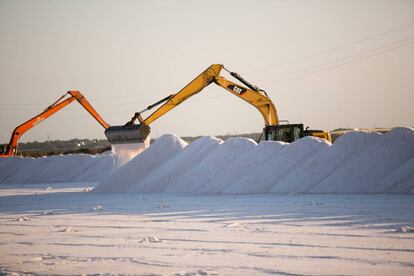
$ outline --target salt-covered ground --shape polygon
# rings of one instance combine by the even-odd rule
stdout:
[[[85,192],[90,183],[51,183],[47,184],[3,184],[0,190],[0,271],[4,273],[64,275],[110,273],[145,275],[414,275],[414,195],[277,195],[273,194],[253,195],[178,195],[162,193],[152,194],[104,194]]]

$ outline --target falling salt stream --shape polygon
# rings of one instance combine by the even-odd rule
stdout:
[[[149,139],[147,139],[142,143],[138,143],[118,144],[112,144],[111,146],[112,152],[114,156],[114,167],[115,169],[119,168],[128,162],[143,151],[144,150],[149,147]]]

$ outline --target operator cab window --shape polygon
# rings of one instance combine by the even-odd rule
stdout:
[[[268,133],[268,140],[281,141],[290,143],[293,142],[298,139],[301,138],[301,128],[297,126],[291,126],[288,125],[284,126],[280,126]]]

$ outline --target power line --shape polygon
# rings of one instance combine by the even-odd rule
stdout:
[[[191,102],[193,103],[209,101],[213,101],[219,98],[225,97],[227,95],[219,94],[221,95],[211,96],[208,98],[197,99],[193,99]],[[59,114],[53,117],[56,118],[63,118],[67,119],[72,118],[81,118],[90,117],[90,115],[89,114],[79,115],[75,115],[63,116]],[[120,114],[131,115],[131,113],[129,113],[123,110],[123,111],[103,112],[99,113],[104,117],[108,115]],[[0,116],[0,119],[18,119],[25,120],[29,119],[28,117],[24,117],[4,116]],[[83,108],[79,108],[80,110]]]
[[[324,68],[320,70],[304,73],[294,77],[280,80],[267,84],[267,86],[281,83],[307,76],[333,69],[344,65],[366,59],[375,56],[397,49],[410,45],[414,42],[414,37],[406,39],[373,49],[374,50],[367,51],[350,56],[314,66],[296,71],[287,73],[287,74],[291,74],[299,72],[334,63],[336,63],[341,60],[352,59],[347,61]],[[198,102],[205,101],[214,100],[218,98],[224,97],[224,95],[217,95],[217,96],[204,99],[197,99],[192,102]],[[86,113],[85,115],[65,116],[57,117],[60,118],[77,118],[90,117]],[[28,119],[24,117],[5,117],[1,116],[0,119]],[[126,113],[125,111],[115,111],[117,112],[101,113],[106,115]],[[404,44],[389,48],[391,46],[400,43],[404,43]],[[363,55],[362,57],[356,58],[355,57]],[[385,50],[378,51],[383,48]]]
[[[182,88],[173,88],[171,89],[167,89],[155,90],[151,92],[146,93],[123,95],[125,96],[117,96],[105,98],[91,99],[88,98],[88,101],[98,102],[103,101],[108,101],[121,99],[137,97],[146,96],[156,94],[161,94],[170,91],[176,91]],[[45,106],[50,105],[50,103],[0,103],[0,106]],[[112,106],[115,104],[109,104],[111,105],[106,105],[108,106]],[[126,104],[117,104],[120,105],[128,105]]]
[[[95,104],[93,105],[95,109],[100,109],[103,107],[113,107],[126,106],[130,106],[134,105],[138,108],[146,105],[148,103],[144,104],[139,104],[136,102],[128,102],[130,103],[111,104],[97,105]],[[3,110],[8,109],[7,111],[15,111],[13,110],[20,111],[39,111],[39,108],[17,108],[9,106],[7,106],[2,108]],[[68,111],[75,110],[84,110],[84,108],[80,107],[71,107],[64,109]],[[209,100],[213,98],[210,97],[209,99],[203,99],[205,100]],[[200,99],[196,100],[194,101],[196,102],[200,101]],[[203,100],[202,98],[201,101],[203,101]]]
[[[5,106],[1,108],[3,109],[1,110],[10,111],[39,111],[45,109],[39,108],[21,108],[17,107],[17,108],[10,106]],[[94,103],[93,107],[96,109],[104,107],[117,107],[122,106],[137,105],[139,104],[135,102],[132,102],[128,103],[113,104],[95,105]],[[64,110],[82,110],[85,108],[79,107],[69,107]]]
[[[92,99],[92,101],[96,102],[101,101],[108,101],[118,99],[130,98],[134,97],[145,96],[156,94],[162,94],[169,91],[176,91],[182,88],[177,88],[178,87],[174,88],[168,89],[155,90],[151,92],[145,93],[135,94],[137,93],[127,95],[114,97],[100,98],[96,99]]]
[[[410,23],[376,34],[354,41],[335,47],[320,51],[310,55],[297,58],[288,61],[247,72],[248,73],[254,73],[262,71],[268,70],[311,58],[317,56],[342,49],[350,46],[364,42],[387,34],[401,30],[414,25],[414,21]],[[167,91],[176,91],[181,88],[173,88],[171,89],[165,89],[152,91],[152,92],[136,94],[130,94],[122,96],[92,99],[91,101],[95,102],[116,100],[137,97],[145,96],[155,94],[159,94],[163,93]],[[0,103],[0,106],[10,107],[13,106],[45,106],[51,103]],[[113,107],[120,106],[134,105],[136,103],[127,103],[115,104],[113,103],[105,106]],[[292,72],[287,73],[278,75],[280,76],[287,74],[291,74]],[[96,105],[94,106],[101,107],[106,105]],[[82,108],[75,108],[71,110],[77,110]],[[29,109],[23,110],[21,111],[30,111]],[[297,71],[301,71],[305,69],[301,69]],[[317,67],[322,65],[316,65]],[[265,78],[260,80],[266,80]]]
[[[297,70],[279,74],[271,77],[265,78],[260,79],[256,80],[256,82],[269,80],[277,78],[302,72],[302,71],[306,71],[319,67],[333,63],[336,63],[345,60],[351,59],[355,57],[379,51],[382,49],[390,48],[391,47],[405,42],[412,43],[414,38],[414,37],[411,37],[398,41],[372,49],[355,54],[347,56],[342,58],[336,59],[330,61],[307,67]]]
[[[104,105],[97,104],[99,105],[93,104],[93,106],[94,108],[111,107],[125,106],[132,105],[138,105],[138,103],[136,102],[130,102],[128,103],[120,103],[102,104]],[[7,109],[11,111],[15,110],[24,111],[33,111],[38,110],[43,108],[21,108],[12,106],[8,106],[8,104],[4,104],[5,106],[1,108],[3,109]],[[70,107],[66,109],[64,110],[79,110],[84,109],[81,107]],[[92,103],[92,99],[87,101],[91,101]],[[0,104],[0,105],[4,105],[2,104]],[[45,106],[47,105],[42,105]]]
[[[300,61],[305,60],[321,55],[339,50],[347,47],[367,41],[387,34],[401,30],[414,25],[414,22],[411,22],[411,23],[404,25],[379,33],[354,41],[338,46],[320,51],[313,54],[292,59],[278,64],[260,68],[255,70],[249,71],[246,73],[254,73],[267,70],[273,69]]]
[[[391,48],[378,52],[368,55],[363,56],[359,58],[354,59],[338,64],[327,67],[320,70],[310,72],[306,73],[290,78],[284,79],[274,82],[272,82],[266,85],[273,85],[285,82],[307,76],[330,70],[350,63],[357,62],[361,60],[367,59],[371,57],[379,55],[390,51],[410,45],[414,42],[414,41],[412,41],[402,45]]]

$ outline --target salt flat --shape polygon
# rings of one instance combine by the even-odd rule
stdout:
[[[2,273],[71,275],[82,274],[195,275],[414,275],[414,234],[410,227],[414,226],[414,195],[379,195],[347,194],[303,195],[250,194],[238,195],[188,194],[182,195],[162,193],[154,194],[104,194],[85,192],[93,183],[28,184],[2,184],[0,191],[0,265]]]

